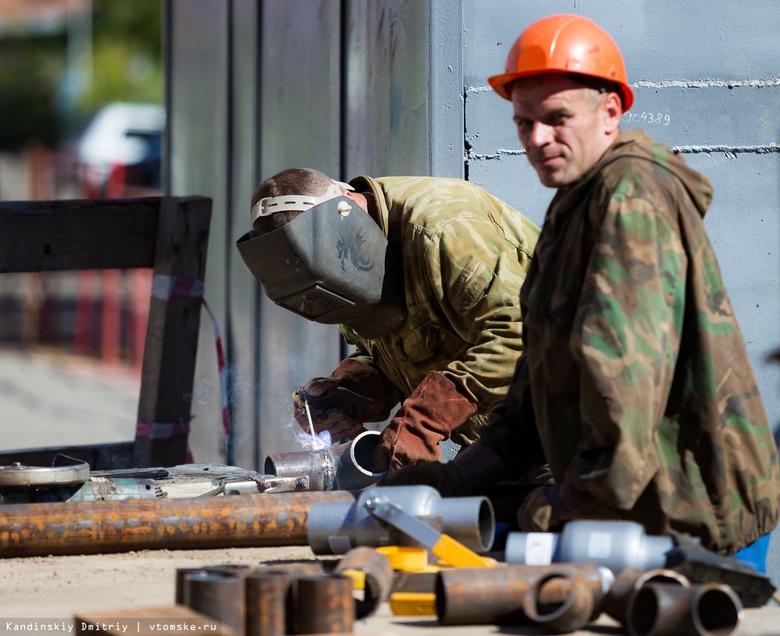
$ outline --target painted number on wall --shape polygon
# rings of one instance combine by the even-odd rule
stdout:
[[[660,112],[656,113],[645,111],[640,112],[642,113],[627,111],[623,116],[623,122],[627,124],[630,123],[641,123],[669,126],[671,119],[669,114],[665,114]]]

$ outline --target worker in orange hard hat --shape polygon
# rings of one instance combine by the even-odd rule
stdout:
[[[708,178],[688,167],[682,157],[638,130],[620,132],[619,123],[634,99],[619,50],[612,38],[592,20],[576,15],[552,15],[532,23],[512,46],[504,72],[488,79],[495,92],[512,103],[518,136],[543,185],[558,189],[549,206],[530,269],[520,293],[524,346],[506,399],[494,409],[480,439],[448,463],[409,466],[379,484],[428,483],[453,496],[482,491],[499,480],[516,479],[547,462],[554,483],[539,486],[524,498],[516,518],[521,531],[554,531],[573,519],[629,520],[642,523],[649,534],[686,533],[699,538],[703,546],[721,554],[733,554],[763,570],[770,533],[780,518],[780,472],[777,449],[746,350],[703,220],[714,195]]]

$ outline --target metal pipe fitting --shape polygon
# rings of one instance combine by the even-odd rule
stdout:
[[[625,624],[627,608],[632,597],[645,585],[651,583],[674,585],[682,587],[690,587],[690,581],[683,575],[673,570],[662,568],[655,568],[647,570],[632,566],[626,568],[619,573],[603,600],[601,609],[610,616],[621,623]]]
[[[183,575],[183,588],[184,605],[204,615],[228,625],[236,636],[244,636],[246,611],[244,578],[241,576],[217,572],[210,572],[203,571]]]
[[[275,570],[255,570],[245,576],[246,606],[246,636],[283,636],[288,633],[288,613],[292,611],[293,595],[293,576],[286,572]]]
[[[535,623],[543,626],[549,631],[556,633],[566,633],[574,631],[586,625],[592,618],[594,607],[594,594],[584,573],[571,568],[556,568],[539,576],[532,584],[523,597],[523,607],[526,617]],[[563,599],[549,602],[550,593],[559,594],[562,587],[567,591]]]
[[[677,634],[689,634],[693,636],[732,636],[736,635],[744,613],[740,599],[730,586],[718,583],[710,583],[686,586],[652,583],[644,586],[634,596],[628,605],[626,626],[631,636],[663,636]]]
[[[455,568],[441,570],[437,576],[435,587],[435,599],[436,613],[439,624],[447,626],[477,624],[528,624],[523,607],[523,597],[538,575],[512,568]]]
[[[337,574],[326,574],[317,576],[305,576],[298,579],[295,603],[295,614],[297,618],[296,634],[338,634],[351,633],[354,629],[355,611],[353,593],[353,581],[350,577]]]
[[[313,504],[309,510],[307,535],[310,546],[315,554],[344,554],[356,546],[378,547],[390,544],[391,531],[389,526],[375,517],[367,508],[366,502],[376,497],[386,498],[410,515],[417,517],[433,516],[441,518],[443,532],[478,553],[487,552],[492,545],[495,531],[495,522],[492,506],[486,497],[454,497],[443,499],[437,490],[429,486],[390,486],[368,488],[360,492],[356,501],[351,502],[345,501],[325,505]]]
[[[572,592],[572,577],[577,577],[579,586],[584,581],[591,599],[588,620],[598,618],[600,602],[613,579],[611,571],[595,564],[557,564],[552,566],[509,565],[495,568],[460,568],[441,570],[436,577],[435,587],[437,616],[442,625],[491,624],[528,624],[531,620],[526,613],[523,598],[536,583],[543,580],[544,584],[536,589],[534,600],[537,615],[552,614],[549,608],[566,604],[575,605],[570,599]],[[569,617],[568,611],[574,614],[574,607],[566,607],[560,614],[561,625]],[[577,611],[582,611],[582,599],[578,598],[576,603]]]
[[[0,506],[0,535],[4,536],[0,551],[0,558],[27,556],[110,553],[147,549],[184,549],[230,547],[262,547],[282,545],[306,545],[309,510],[314,502],[354,504],[355,495],[347,491],[327,492],[294,492],[257,497],[166,498],[159,499],[72,503],[14,504]]]
[[[282,477],[293,477],[304,476],[308,478],[310,490],[359,490],[375,483],[387,472],[375,471],[373,467],[373,453],[380,439],[381,431],[368,430],[362,432],[349,442],[333,445],[327,448],[311,451],[300,451],[272,454],[266,458],[264,469],[265,473]]]
[[[289,575],[291,578],[291,584],[287,602],[286,615],[286,633],[291,634],[298,634],[297,625],[296,602],[298,585],[298,581],[301,577],[310,576],[318,576],[325,575],[326,571],[324,565],[318,561],[313,562],[299,563],[286,563],[283,565],[271,565],[265,564],[257,567],[256,572],[263,574],[278,574]]]
[[[349,575],[350,572],[355,571],[362,573],[363,582],[362,598],[355,598],[355,609],[356,619],[361,620],[373,615],[383,601],[388,600],[395,576],[389,559],[373,548],[362,546],[352,549],[343,556],[334,569],[335,573]]]
[[[641,524],[630,521],[583,520],[567,522],[561,533],[510,532],[506,539],[505,558],[507,563],[542,564],[556,562],[583,563],[594,562],[609,568],[616,574],[626,567],[634,566],[646,569],[664,566],[667,553],[674,547],[674,540],[668,536],[648,536]]]

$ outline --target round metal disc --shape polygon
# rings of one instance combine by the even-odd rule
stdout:
[[[43,467],[27,466],[17,462],[6,466],[0,466],[0,486],[62,486],[80,484],[88,481],[90,472],[89,464],[85,463],[63,466]]]

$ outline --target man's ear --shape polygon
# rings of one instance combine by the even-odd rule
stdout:
[[[604,102],[605,132],[610,135],[618,129],[622,115],[622,103],[619,95],[614,92],[608,93]]]

